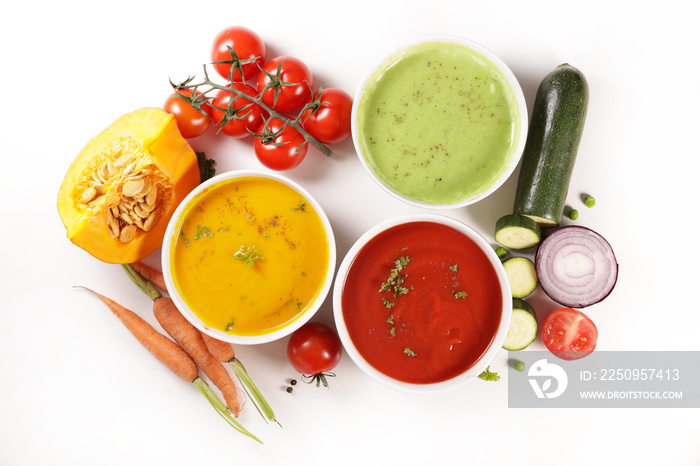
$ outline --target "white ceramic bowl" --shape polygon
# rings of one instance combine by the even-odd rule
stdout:
[[[393,196],[411,205],[434,209],[457,208],[472,204],[490,195],[505,182],[515,169],[522,155],[526,140],[528,125],[528,114],[526,102],[519,82],[508,66],[493,52],[480,44],[463,38],[451,36],[437,36],[412,43],[392,53],[366,75],[357,91],[353,102],[351,122],[353,142],[361,162],[367,172],[376,183]],[[386,70],[395,65],[397,61],[409,54],[416,47],[431,42],[443,42],[455,44],[468,48],[479,54],[496,66],[511,89],[520,122],[513,128],[512,143],[505,165],[492,183],[471,196],[446,203],[436,203],[420,200],[398,191],[395,187],[389,186],[385,180],[375,170],[370,159],[368,145],[364,143],[360,134],[358,119],[362,116],[358,111],[365,94],[372,91],[375,84]],[[430,114],[420,116],[428,123],[434,124]]]
[[[265,343],[277,340],[290,334],[299,328],[310,319],[320,308],[329,292],[332,284],[336,262],[336,245],[331,225],[322,207],[308,192],[295,182],[281,175],[270,172],[255,170],[235,170],[218,175],[203,183],[193,190],[179,205],[170,220],[166,232],[161,254],[163,272],[169,294],[177,307],[186,318],[201,331],[221,340],[237,344],[251,345]],[[246,336],[231,334],[206,326],[202,321],[188,306],[175,285],[171,271],[171,261],[170,252],[177,238],[180,219],[190,205],[202,191],[215,184],[235,180],[242,177],[256,177],[272,179],[283,183],[295,190],[312,205],[321,220],[327,236],[329,251],[329,259],[328,268],[321,288],[311,306],[305,310],[303,314],[291,323],[273,332],[255,336]]]
[[[384,385],[403,392],[421,394],[441,392],[459,387],[479,376],[493,360],[499,352],[506,337],[512,313],[512,299],[510,286],[501,262],[490,244],[472,228],[453,218],[438,214],[425,213],[427,214],[410,214],[385,221],[373,227],[360,237],[350,249],[340,265],[336,277],[333,293],[333,302],[334,318],[339,336],[347,353],[360,369],[377,381]],[[353,343],[344,319],[342,301],[345,283],[349,272],[358,254],[367,243],[381,233],[393,227],[414,222],[433,222],[451,227],[472,240],[485,254],[496,273],[500,289],[502,303],[500,319],[495,335],[482,356],[469,368],[450,379],[434,383],[409,383],[395,379],[379,371],[364,358]]]

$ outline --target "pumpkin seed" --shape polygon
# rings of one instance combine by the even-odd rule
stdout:
[[[115,175],[117,171],[114,167],[111,160],[108,160],[102,167],[102,174],[105,179],[108,179]]]
[[[100,184],[100,185],[104,184],[105,180],[101,173],[101,169],[98,169],[98,170],[92,173],[92,181]]]
[[[125,182],[122,188],[122,192],[125,196],[132,197],[140,193],[144,187],[145,182],[143,178],[139,178],[137,179],[133,179]]]
[[[119,217],[120,219],[129,225],[131,225],[134,223],[131,217],[131,216],[130,212],[123,212]]]
[[[119,235],[119,240],[124,243],[131,241],[134,237],[137,231],[137,226],[135,225],[128,225],[122,229]]]
[[[153,185],[144,198],[147,205],[152,208],[155,206],[157,198],[158,191],[156,186],[154,185]]]
[[[129,214],[133,224],[143,229],[143,222],[142,218],[133,211]]]
[[[138,194],[142,196],[144,196],[150,191],[152,186],[152,181],[151,183],[150,179],[144,178],[143,181],[143,186],[141,190],[140,190]]]
[[[134,207],[134,210],[140,218],[145,219],[149,216],[153,209],[153,208],[148,206],[144,203],[141,203]]]
[[[122,174],[123,176],[127,176],[133,173],[136,164],[135,160],[134,162],[131,162],[124,170]]]
[[[108,227],[109,233],[112,238],[116,238],[120,236],[120,225],[118,220],[114,218],[112,218],[112,220],[108,223]]]
[[[118,158],[117,158],[113,164],[114,168],[121,168],[127,166],[132,159],[133,159],[133,155],[129,153],[122,155]]]
[[[143,225],[143,230],[146,231],[150,231],[157,221],[158,217],[158,212],[159,211],[155,210],[150,213],[148,217],[145,221]]]
[[[88,203],[93,200],[96,196],[97,194],[97,190],[93,187],[91,186],[86,189],[83,193],[80,199],[81,204],[82,203]]]

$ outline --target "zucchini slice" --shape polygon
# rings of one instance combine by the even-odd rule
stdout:
[[[529,346],[536,338],[538,333],[538,325],[535,313],[532,307],[526,302],[517,298],[513,298],[513,308],[511,320],[507,335],[502,347],[507,350],[512,351],[522,350]]]
[[[526,215],[535,220],[543,227],[555,227],[559,225],[563,212],[573,169],[585,122],[589,97],[588,85],[584,76],[577,68],[563,63],[547,75],[540,84],[535,99],[515,195],[514,213]]]
[[[500,218],[496,223],[495,240],[500,244],[509,249],[525,249],[536,246],[541,241],[541,229],[536,221],[526,216],[517,214],[509,214]]]
[[[536,288],[538,281],[534,263],[529,259],[525,257],[515,257],[502,262],[510,284],[513,298],[523,298],[531,294]]]

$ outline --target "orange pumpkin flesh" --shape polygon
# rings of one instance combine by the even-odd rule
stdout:
[[[98,259],[110,263],[130,263],[143,259],[161,246],[169,219],[177,206],[191,190],[201,182],[196,154],[179,132],[173,116],[158,108],[144,108],[122,116],[87,144],[69,167],[59,191],[57,204],[59,213],[71,241]]]

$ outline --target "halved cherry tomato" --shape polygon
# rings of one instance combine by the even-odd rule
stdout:
[[[202,111],[203,109],[207,115],[203,114],[175,92],[166,99],[162,109],[174,116],[179,130],[183,137],[187,139],[193,138],[202,135],[210,127],[211,123],[210,113],[211,109],[206,101],[201,104]],[[193,94],[191,89],[183,89],[178,92],[184,95],[191,98]]]
[[[310,108],[304,111],[300,121],[305,130],[323,144],[334,144],[342,142],[351,135],[351,114],[353,101],[351,96],[341,89],[329,88],[315,94],[314,98],[306,104],[313,105],[317,108]]]
[[[320,381],[327,387],[326,377],[330,375],[329,371],[333,370],[340,361],[342,354],[342,345],[335,331],[326,325],[318,322],[309,322],[293,333],[289,340],[287,348],[287,356],[294,369],[312,381],[316,381],[317,387]]]
[[[259,94],[266,90],[262,95],[263,102],[270,107],[280,112],[286,112],[303,106],[310,98],[313,85],[313,77],[308,67],[299,59],[288,56],[281,56],[273,59],[264,65],[263,70],[257,77],[257,87]]]
[[[240,110],[236,114],[240,118],[232,118],[221,127],[220,131],[225,134],[237,138],[242,138],[250,135],[248,130],[255,131],[260,127],[263,122],[263,116],[267,114],[260,106],[230,91],[224,90],[218,90],[215,97],[211,102],[211,107],[212,117],[216,125],[222,122],[226,115],[226,110],[230,106],[233,111]],[[233,83],[234,87],[238,90],[252,97],[256,97],[256,92],[254,88],[244,83]]]
[[[260,37],[253,31],[244,27],[238,26],[234,26],[222,30],[215,38],[212,47],[211,56],[212,62],[225,61],[233,59],[228,49],[229,46],[235,51],[240,61],[257,59],[241,66],[245,79],[241,79],[240,71],[234,69],[233,80],[235,81],[250,80],[256,77],[259,70],[258,65],[263,66],[266,56],[266,48],[264,43]],[[231,68],[230,64],[219,63],[212,65],[219,75],[228,80]]]
[[[581,312],[571,308],[561,308],[552,312],[546,319],[542,327],[542,339],[548,350],[558,357],[565,360],[573,360],[582,358],[588,355],[595,349],[598,336],[597,328],[591,319]]]
[[[305,157],[308,151],[308,144],[303,136],[295,129],[289,125],[285,126],[281,120],[272,117],[265,128],[265,123],[258,129],[257,133],[268,137],[262,138],[255,138],[254,149],[257,157],[262,164],[268,168],[276,170],[287,170],[298,166]]]

